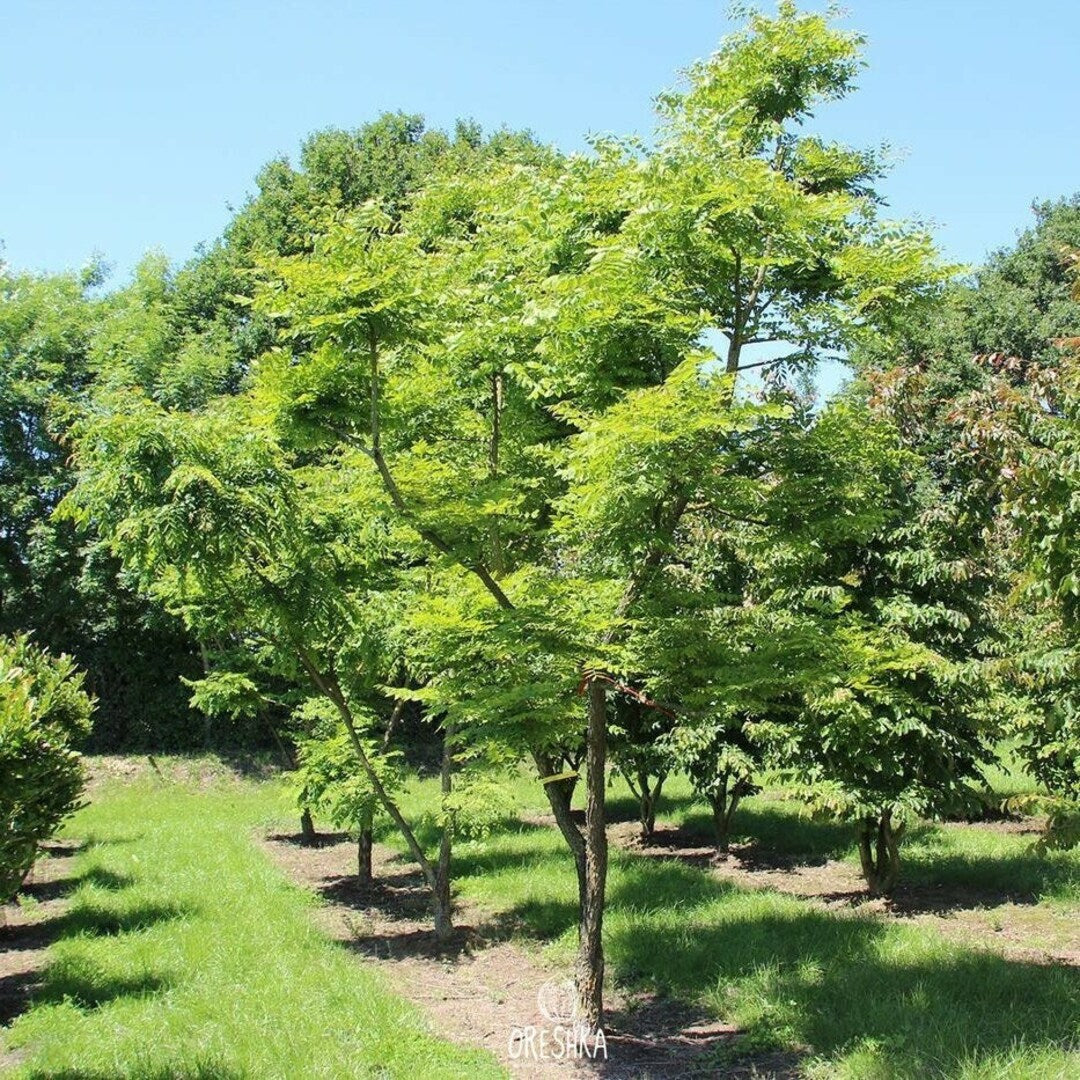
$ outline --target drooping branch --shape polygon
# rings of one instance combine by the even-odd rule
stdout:
[[[365,775],[382,807],[398,828],[433,893],[439,888],[436,871],[420,846],[413,831],[404,818],[399,808],[382,783],[367,754],[360,738],[350,706],[336,678],[332,673],[324,674],[315,663],[306,649],[297,646],[298,655],[302,665],[317,688],[330,700],[337,710]]]

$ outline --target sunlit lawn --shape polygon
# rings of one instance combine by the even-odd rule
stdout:
[[[111,782],[71,824],[69,833],[91,841],[76,862],[76,887],[52,952],[44,990],[4,1039],[28,1054],[15,1075],[26,1077],[324,1077],[377,1075],[476,1076],[500,1074],[490,1058],[449,1045],[428,1034],[419,1013],[391,994],[375,972],[322,937],[309,917],[312,898],[286,883],[252,842],[258,829],[290,813],[281,781],[223,780],[201,783]],[[716,1067],[774,1048],[796,1053],[809,1076],[1067,1079],[1080,1076],[1080,968],[1013,961],[950,941],[934,931],[869,915],[836,912],[778,892],[741,888],[692,865],[613,850],[605,937],[613,986],[681,998],[746,1032]],[[457,895],[512,927],[522,944],[568,962],[574,946],[575,879],[562,839],[544,824],[508,819],[488,836],[457,844]],[[1027,894],[1030,910],[1080,911],[1080,855],[1036,856],[1029,837],[946,824],[916,828],[905,848],[905,873],[913,880]],[[735,828],[741,840],[807,859],[853,858],[850,828],[801,818],[797,805],[768,793],[749,801]],[[661,815],[703,833],[708,822],[683,781],[675,780]],[[505,782],[522,813],[534,817],[546,809],[541,786],[523,775]],[[405,800],[412,814],[435,810],[435,781],[412,781]],[[611,790],[614,815],[632,819],[633,809],[616,780]],[[384,826],[381,839],[398,842]]]
[[[450,1077],[503,1075],[486,1054],[453,1046],[430,1035],[419,1012],[388,991],[378,975],[322,936],[310,918],[311,896],[288,884],[251,841],[255,826],[280,816],[285,805],[279,782],[219,781],[202,790],[144,780],[127,786],[112,781],[71,823],[68,834],[89,841],[75,864],[76,884],[50,955],[44,987],[32,1007],[2,1036],[7,1048],[27,1054],[14,1076],[114,1080],[121,1078],[166,1078],[430,1076]]]

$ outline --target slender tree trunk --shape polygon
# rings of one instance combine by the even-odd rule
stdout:
[[[581,896],[577,969],[577,990],[582,1018],[593,1032],[603,1023],[603,982],[605,969],[602,933],[608,859],[605,804],[606,786],[606,689],[602,681],[593,678],[588,685],[588,728],[586,758],[586,816],[584,873],[579,879],[583,887]]]
[[[213,718],[209,712],[205,712],[203,716],[203,743],[204,749],[211,749],[213,740]],[[204,676],[209,676],[211,672],[211,666],[208,651],[204,642],[200,640],[198,644],[201,664]]]
[[[302,810],[300,821],[301,842],[302,846],[311,847],[318,845],[318,836],[310,809],[306,807]]]
[[[543,787],[557,825],[573,855],[577,874],[579,898],[585,894],[585,839],[572,817],[572,800],[577,778],[554,780],[546,779],[558,774],[557,762],[541,751],[534,751],[533,755]]]
[[[298,766],[295,755],[282,736],[276,725],[272,722],[264,709],[260,709],[259,712],[266,727],[269,731],[281,757],[284,767],[295,772]],[[308,847],[317,846],[318,838],[310,808],[304,807],[301,814],[300,824],[301,844]]]
[[[357,878],[359,886],[366,887],[372,885],[374,880],[372,859],[373,855],[373,811],[369,809],[360,817],[357,847]]]
[[[899,845],[905,826],[893,827],[891,808],[885,808],[877,819],[868,815],[859,824],[858,839],[861,869],[871,896],[891,896],[898,880],[900,866]]]
[[[747,788],[742,781],[737,781],[729,788],[726,780],[718,794],[711,799],[716,846],[718,855],[725,856],[729,852],[731,825],[736,811],[743,795],[747,793]]]
[[[648,841],[653,836],[655,829],[655,822],[658,803],[666,777],[664,773],[658,775],[654,786],[650,787],[648,770],[644,768],[639,768],[638,773],[639,817],[642,829],[642,839]]]
[[[453,727],[448,722],[444,732],[443,753],[440,772],[441,792],[444,808],[444,820],[436,869],[436,883],[434,891],[434,917],[436,938],[440,944],[446,943],[452,937],[451,864],[453,824],[445,818],[445,805],[452,790],[453,752]]]
[[[711,798],[716,849],[718,855],[726,855],[729,847],[729,833],[730,817],[727,811],[727,781],[725,778],[718,793],[714,794]]]

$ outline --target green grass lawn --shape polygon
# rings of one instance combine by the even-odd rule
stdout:
[[[7,1048],[25,1048],[19,1077],[316,1077],[381,1075],[480,1076],[501,1074],[491,1058],[449,1045],[426,1033],[419,1013],[388,992],[377,973],[323,937],[310,919],[311,897],[285,883],[252,841],[258,826],[285,821],[291,813],[280,781],[196,780],[186,783],[110,782],[72,822],[69,835],[90,840],[75,865],[76,886],[51,953],[44,991],[4,1037]],[[830,910],[777,892],[746,889],[683,863],[613,851],[605,939],[612,985],[684,999],[745,1031],[735,1056],[777,1048],[797,1052],[810,1077],[1074,1080],[1080,1073],[1080,969],[1014,961],[950,941],[930,928]],[[525,946],[568,962],[574,950],[575,882],[562,839],[549,827],[510,819],[483,839],[457,844],[456,893],[510,925]],[[916,828],[905,851],[908,879],[1025,893],[1030,910],[1080,911],[1080,852],[1042,859],[1030,852],[1030,837],[944,825]],[[800,818],[797,806],[770,793],[749,801],[735,828],[741,839],[809,859],[854,857],[850,828]],[[706,830],[706,818],[677,779],[662,812],[667,820]],[[545,799],[537,782],[521,777],[506,781],[518,807],[543,812]],[[435,812],[438,796],[435,781],[412,781],[405,800],[410,813]],[[634,810],[616,781],[611,791],[614,814],[630,818]]]
[[[388,992],[377,974],[317,932],[310,917],[311,897],[288,884],[251,841],[254,827],[281,816],[286,807],[280,783],[220,780],[203,789],[144,780],[127,785],[111,781],[71,823],[68,835],[89,841],[75,863],[76,884],[50,954],[44,987],[31,1008],[1,1035],[6,1049],[26,1053],[12,1075],[22,1078],[150,1078],[484,1076],[504,1075],[490,1056],[451,1045],[430,1035],[418,1011]]]

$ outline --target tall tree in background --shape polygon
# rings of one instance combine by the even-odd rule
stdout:
[[[905,445],[926,459],[937,490],[933,511],[946,562],[962,558],[967,630],[957,638],[967,656],[983,659],[996,687],[1000,735],[1015,737],[1027,768],[1040,783],[1063,795],[1075,781],[1075,741],[1071,736],[1080,688],[1064,618],[1067,570],[1051,569],[1053,551],[1068,552],[1063,495],[1068,486],[1068,413],[1073,375],[1072,342],[1080,333],[1080,302],[1075,294],[1074,253],[1080,243],[1080,196],[1035,205],[1035,222],[1011,248],[997,251],[972,278],[952,284],[941,299],[905,322],[894,354],[867,349],[855,357],[862,375],[852,392],[863,393],[892,419]]]
[[[97,373],[96,346],[107,322],[107,304],[92,294],[102,277],[96,266],[79,275],[40,276],[14,273],[0,265],[0,633],[31,632],[36,643],[56,653],[69,652],[87,672],[87,687],[99,700],[92,747],[151,746],[174,749],[189,746],[191,720],[180,677],[197,675],[198,659],[193,644],[178,623],[138,596],[116,562],[92,535],[80,536],[70,523],[56,520],[52,513],[73,482],[63,435],[70,414],[86,399]]]
[[[103,295],[103,271],[95,266],[82,275],[38,276],[0,271],[0,631],[29,631],[52,649],[71,652],[88,673],[88,684],[100,699],[93,744],[102,749],[143,747],[178,749],[260,739],[259,727],[234,722],[225,727],[189,709],[181,678],[197,678],[207,654],[175,620],[139,598],[93,530],[78,536],[71,523],[54,521],[52,511],[72,482],[64,431],[89,394],[137,386],[167,408],[196,410],[217,396],[241,391],[252,361],[272,340],[269,324],[255,316],[245,300],[253,292],[255,260],[268,254],[306,250],[333,216],[374,196],[399,213],[409,193],[438,171],[460,171],[513,154],[551,156],[527,135],[501,132],[485,138],[475,125],[460,122],[452,135],[426,129],[421,117],[388,113],[352,132],[329,130],[313,134],[303,146],[298,169],[281,160],[270,163],[258,177],[258,194],[237,213],[222,237],[177,271],[158,255],[143,259],[126,285]]]

